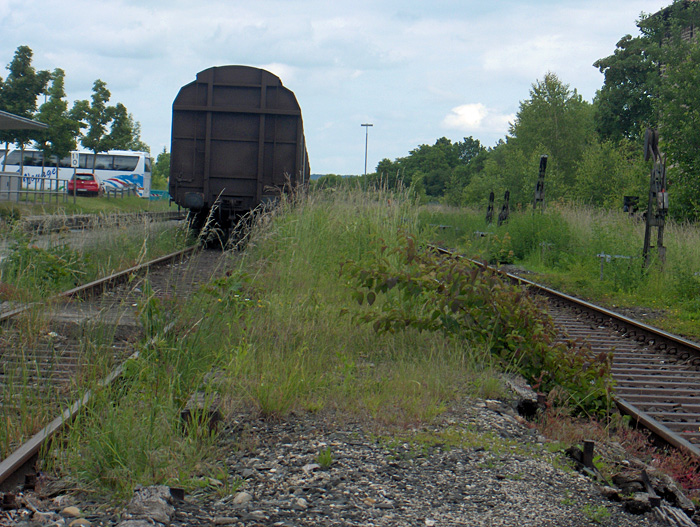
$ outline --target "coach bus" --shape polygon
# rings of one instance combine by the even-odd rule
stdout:
[[[70,156],[60,159],[57,168],[55,156],[51,158],[44,164],[43,151],[32,149],[25,149],[23,157],[22,188],[28,188],[35,187],[43,179],[50,178],[54,179],[58,178],[64,188],[75,172],[93,172],[106,189],[118,189],[135,187],[139,196],[148,198],[150,194],[151,180],[151,159],[149,153],[117,150],[100,153],[96,155],[91,152],[72,152]],[[11,150],[6,155],[4,172],[20,173],[22,150]],[[3,168],[3,160],[0,155],[0,172]],[[73,159],[75,164],[70,164]]]

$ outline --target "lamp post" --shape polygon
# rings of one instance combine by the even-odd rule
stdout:
[[[366,178],[367,172],[367,160],[368,140],[368,128],[373,126],[373,124],[369,123],[365,123],[360,125],[366,128],[366,134],[365,155],[365,163],[364,174]]]

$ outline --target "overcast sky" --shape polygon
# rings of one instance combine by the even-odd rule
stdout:
[[[490,147],[504,137],[521,101],[528,98],[531,85],[551,71],[590,102],[604,80],[592,62],[613,53],[617,41],[626,34],[638,35],[635,23],[642,12],[655,13],[673,0],[354,0],[346,5],[330,0],[70,0],[0,0],[0,64],[8,65],[20,44],[33,49],[36,69],[65,69],[68,100],[89,99],[94,80],[103,79],[112,93],[111,104],[123,103],[142,127],[142,136],[154,155],[170,147],[171,104],[180,87],[194,80],[197,72],[212,66],[239,64],[264,68],[278,75],[301,105],[312,173],[360,174],[364,171],[365,131],[361,123],[373,123],[369,130],[368,171],[373,171],[380,159],[402,157],[421,144],[432,144],[443,135],[455,141],[471,135]]]

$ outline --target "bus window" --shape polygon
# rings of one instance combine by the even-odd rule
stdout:
[[[147,155],[146,154],[145,161],[145,172],[151,172],[151,158]]]
[[[135,170],[137,166],[139,158],[136,156],[118,155],[114,155],[114,170],[130,171],[130,172]]]
[[[95,169],[106,170],[113,170],[113,156],[109,155],[102,154],[98,154],[96,160]]]
[[[31,152],[25,151],[24,156],[24,166],[41,166],[42,157],[40,152]]]
[[[94,154],[86,154],[82,153],[80,154],[79,155],[79,168],[86,169],[92,169],[93,167],[93,162]]]
[[[9,165],[20,165],[21,153],[19,150],[15,150],[10,152],[10,154],[6,156],[6,164]]]

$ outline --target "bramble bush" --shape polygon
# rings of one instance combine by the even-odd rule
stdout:
[[[542,305],[521,287],[511,284],[497,271],[464,259],[419,248],[413,236],[401,233],[393,249],[386,243],[362,262],[347,261],[340,272],[349,277],[353,296],[365,308],[353,314],[357,321],[371,323],[376,332],[398,332],[410,327],[420,331],[441,332],[447,336],[466,340],[486,346],[505,368],[513,368],[524,376],[536,389],[546,392],[557,386],[565,390],[573,407],[584,413],[599,414],[609,411],[612,395],[611,356],[607,354],[594,355],[589,349],[556,341],[557,332],[551,319],[542,309]]]

